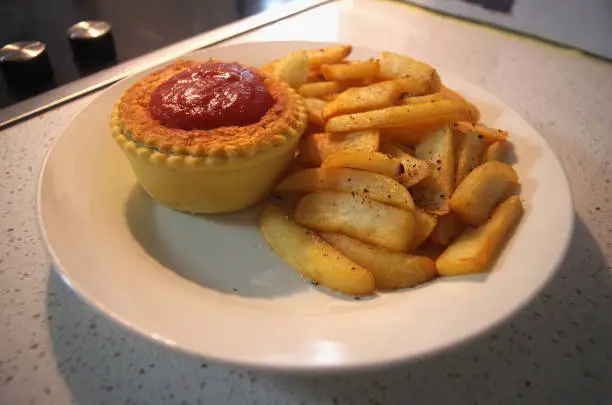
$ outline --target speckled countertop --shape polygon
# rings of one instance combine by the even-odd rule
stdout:
[[[536,300],[514,318],[489,333],[454,350],[396,369],[341,376],[315,378],[268,374],[205,363],[138,338],[98,314],[80,300],[54,275],[37,228],[35,208],[36,184],[44,156],[62,128],[94,95],[68,104],[6,130],[0,133],[0,376],[0,404],[340,404],[612,404],[612,163],[612,65],[575,53],[429,13],[401,4],[359,0],[334,2],[246,35],[234,41],[284,39],[337,40],[401,51],[458,74],[492,92],[512,106],[543,134],[560,158],[570,178],[576,205],[575,232],[568,255],[557,275]]]

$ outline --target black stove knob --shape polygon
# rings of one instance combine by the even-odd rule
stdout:
[[[82,21],[68,28],[68,37],[75,61],[80,64],[85,65],[98,65],[116,61],[115,47],[110,24],[103,21]]]
[[[0,49],[0,66],[6,78],[9,85],[20,86],[29,86],[34,87],[46,82],[53,76],[53,72],[47,52],[45,44],[38,41],[20,41],[14,43],[8,44]]]

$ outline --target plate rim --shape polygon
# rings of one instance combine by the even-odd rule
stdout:
[[[526,119],[507,103],[486,89],[467,80],[451,71],[449,73],[469,84],[504,105],[505,109],[520,118],[535,132],[550,151],[554,162],[558,167],[560,184],[565,190],[568,197],[567,213],[568,217],[560,218],[567,223],[568,232],[563,237],[561,253],[555,258],[551,270],[538,286],[531,291],[519,304],[509,310],[503,311],[503,315],[498,317],[481,329],[473,329],[462,337],[412,355],[399,354],[392,358],[386,358],[376,361],[344,361],[331,364],[324,364],[271,362],[265,363],[259,360],[238,360],[216,355],[212,353],[205,354],[193,348],[183,346],[134,324],[93,297],[66,271],[60,257],[53,247],[49,239],[43,218],[42,197],[43,182],[48,169],[49,161],[58,142],[77,118],[92,104],[96,102],[98,98],[136,76],[144,75],[178,59],[192,55],[217,49],[264,44],[268,46],[294,44],[298,47],[310,46],[319,47],[326,45],[347,43],[340,41],[310,41],[282,40],[280,41],[247,41],[220,45],[185,54],[171,60],[162,62],[148,69],[126,77],[99,92],[73,116],[60,130],[46,153],[40,170],[36,187],[37,196],[36,201],[37,224],[47,252],[50,256],[52,269],[69,288],[76,295],[98,313],[134,334],[158,345],[172,349],[194,357],[227,365],[280,372],[301,373],[333,373],[343,371],[361,371],[384,368],[424,359],[447,352],[452,349],[462,347],[513,318],[536,298],[558,272],[569,252],[569,247],[575,231],[575,209],[574,194],[565,168],[551,146],[550,142]],[[377,49],[353,43],[353,47],[368,51],[381,52]]]

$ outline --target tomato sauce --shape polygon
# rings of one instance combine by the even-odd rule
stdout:
[[[149,105],[149,111],[152,117],[166,127],[188,130],[204,130],[227,126],[242,126],[257,123],[276,102],[267,89],[261,76],[252,70],[236,63],[206,62],[175,75],[157,87],[152,93]]]

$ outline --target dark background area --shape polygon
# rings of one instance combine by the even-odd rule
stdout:
[[[38,88],[30,89],[23,83],[13,83],[9,86],[4,76],[0,76],[0,109],[29,96],[72,81],[108,66],[108,63],[89,67],[85,69],[74,61],[66,32],[69,27],[82,20],[102,20],[111,24],[118,59],[110,64],[123,62],[187,38],[210,30],[290,1],[284,0],[132,0],[0,0],[0,15],[2,19],[0,26],[0,47],[16,41],[35,40],[45,43],[53,71],[53,77]]]

